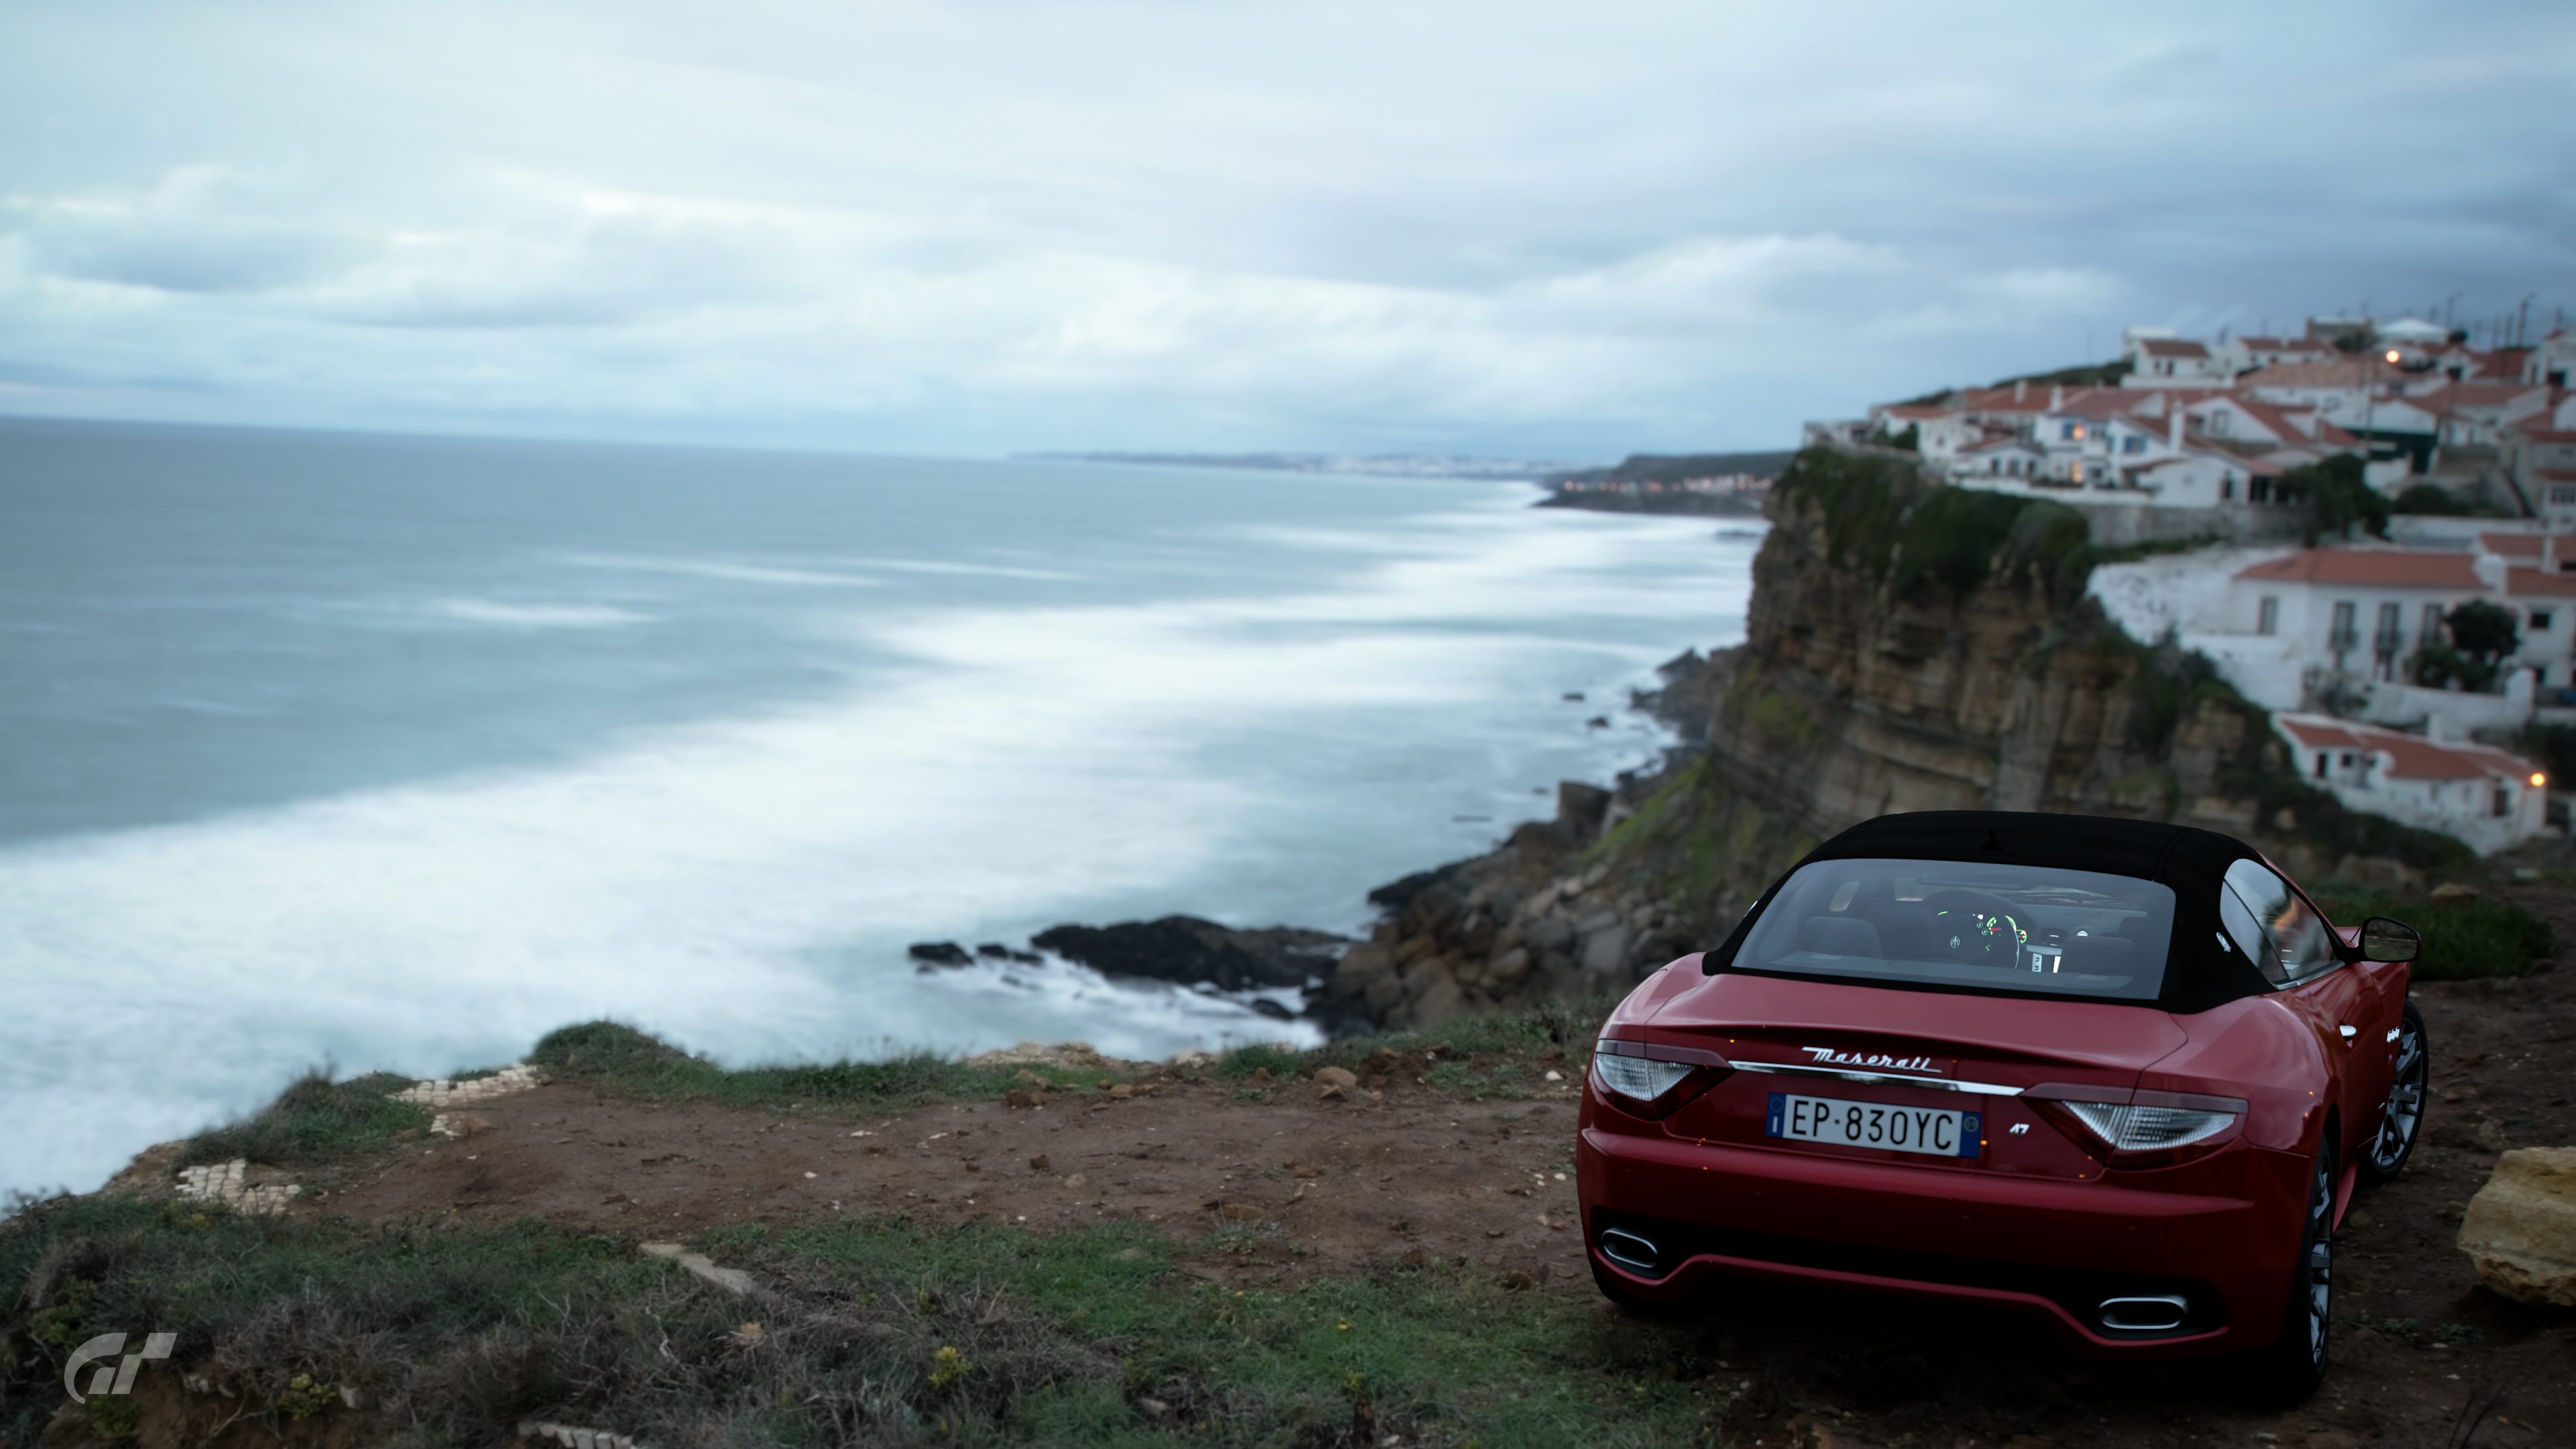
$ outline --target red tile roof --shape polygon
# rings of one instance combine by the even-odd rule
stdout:
[[[2321,584],[2479,591],[2483,589],[2470,554],[2368,549],[2309,548],[2284,557],[2249,566],[2235,576],[2240,579]]]
[[[2277,724],[2299,744],[2311,749],[2344,750],[2382,754],[2390,758],[2383,775],[2393,779],[2451,780],[2498,779],[2523,780],[2538,772],[2530,761],[2500,749],[2468,742],[2440,743],[2398,731],[2319,716],[2276,714]]]
[[[2521,597],[2576,597],[2576,575],[2547,572],[2537,568],[2515,567],[2508,570],[2507,595]]]
[[[2544,385],[2509,381],[2471,380],[2412,395],[2429,407],[2463,407],[2500,408],[2528,398],[2537,404],[2546,402]]]
[[[2246,374],[2237,380],[2239,387],[2250,388],[2267,386],[2315,388],[2364,386],[2370,381],[2373,370],[2368,363],[2337,359],[2281,363]]]
[[[2204,343],[2195,340],[2181,339],[2150,339],[2139,339],[2138,345],[2143,352],[2151,356],[2187,358],[2205,358],[2209,356],[2208,349]]]
[[[2484,532],[2477,535],[2479,546],[2486,551],[2511,559],[2538,558],[2545,534],[2517,532]],[[2576,558],[2576,534],[2557,534],[2557,553],[2563,557]]]

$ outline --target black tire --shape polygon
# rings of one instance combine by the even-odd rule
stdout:
[[[2379,1186],[2401,1173],[2422,1135],[2423,1118],[2429,1102],[2429,1041],[2420,1011],[2411,1000],[2404,1005],[2391,1087],[2377,1137],[2363,1149],[2357,1177],[2364,1185]]]
[[[2290,1290],[2276,1343],[2249,1356],[2246,1366],[2249,1390],[2260,1403],[2285,1408],[2307,1401],[2323,1380],[2331,1347],[2332,1221],[2337,1175],[2332,1142],[2322,1143],[2311,1173],[2305,1211],[2301,1215],[2297,1254],[2291,1263]]]

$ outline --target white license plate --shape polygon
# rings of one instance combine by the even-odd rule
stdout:
[[[1770,1094],[1765,1135],[1781,1138],[1970,1159],[1980,1154],[1981,1115],[1975,1112],[1871,1103],[1776,1092]]]

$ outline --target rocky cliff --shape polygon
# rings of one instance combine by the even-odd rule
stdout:
[[[1373,895],[1387,918],[1338,964],[1326,1008],[1392,1026],[1426,1026],[1467,1011],[1620,988],[1676,955],[1714,943],[1777,875],[1821,839],[1881,812],[1966,808],[2056,811],[2176,820],[2252,839],[2305,877],[2332,874],[2391,885],[2461,854],[2456,843],[2349,813],[2294,778],[2264,715],[2215,679],[2204,660],[2129,640],[2083,592],[2091,566],[2109,557],[2065,505],[1945,487],[1920,478],[1910,455],[1813,450],[1800,454],[1774,490],[1743,645],[1710,658],[1676,660],[1654,705],[1681,723],[1690,741],[1661,773],[1607,791],[1569,784],[1554,821],[1523,826],[1496,852],[1398,882]]]

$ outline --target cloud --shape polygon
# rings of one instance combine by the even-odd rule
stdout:
[[[2224,320],[2465,293],[2464,308],[2500,308],[2576,269],[2576,116],[2549,102],[2576,39],[2576,11],[2509,4],[2423,30],[2431,9],[2175,4],[2037,31],[2008,9],[1732,12],[1622,0],[1575,15],[1540,5],[1197,7],[1133,0],[1073,12],[1009,0],[982,7],[496,7],[465,0],[450,19],[338,9],[219,23],[185,6],[19,10],[0,18],[0,125],[37,139],[0,162],[0,407],[196,418],[688,437],[978,453],[1065,446],[1422,448],[1577,453],[1782,442],[1805,416],[2105,351],[2125,323]],[[2405,105],[2320,106],[2361,75],[2398,88]]]

